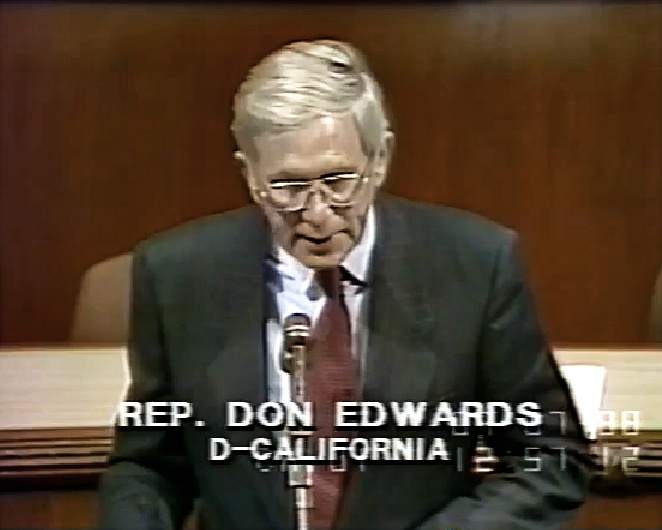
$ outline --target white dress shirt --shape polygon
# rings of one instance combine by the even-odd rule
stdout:
[[[280,247],[276,247],[275,260],[272,264],[275,270],[276,281],[271,286],[276,302],[278,316],[267,321],[268,368],[267,372],[268,396],[270,401],[283,402],[290,402],[290,385],[289,374],[282,369],[283,322],[292,313],[302,313],[309,316],[313,327],[316,323],[326,299],[325,294],[315,280],[314,271],[306,267]],[[374,209],[371,205],[367,215],[365,227],[360,240],[348,254],[340,265],[357,281],[343,280],[342,287],[350,319],[352,342],[352,352],[363,368],[367,338],[367,331],[365,309],[365,286],[376,233]]]

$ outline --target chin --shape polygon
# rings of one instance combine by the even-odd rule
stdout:
[[[331,268],[339,266],[345,255],[344,253],[331,253],[322,255],[310,254],[306,253],[306,254],[298,257],[299,261],[307,267],[313,269],[320,269]]]

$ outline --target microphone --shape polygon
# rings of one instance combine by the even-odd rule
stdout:
[[[307,315],[300,313],[295,313],[290,315],[285,319],[283,327],[283,355],[282,360],[283,370],[290,374],[290,388],[291,400],[296,403],[303,404],[306,400],[306,359],[311,326],[310,319]],[[294,503],[297,530],[309,530],[309,513],[312,507],[312,498],[309,489],[312,485],[312,465],[291,462],[288,466],[288,486],[292,488],[295,494]],[[301,430],[286,429],[286,434],[293,438],[299,438],[305,445],[312,432]]]
[[[283,370],[292,375],[299,375],[304,376],[305,360],[311,324],[308,316],[302,313],[295,313],[290,315],[285,319],[283,327],[284,338],[283,345],[283,358],[282,360]],[[299,362],[303,364],[298,366]]]

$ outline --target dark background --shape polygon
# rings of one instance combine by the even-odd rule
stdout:
[[[662,4],[653,4],[538,3],[422,5],[403,7],[393,5],[286,7],[128,5],[0,5],[1,150],[0,155],[0,341],[5,344],[66,341],[80,276],[93,263],[126,251],[145,236],[195,217],[244,205],[249,200],[231,157],[233,146],[228,128],[232,95],[250,66],[285,42],[303,38],[334,37],[350,41],[364,50],[384,87],[396,120],[397,152],[387,189],[410,198],[474,210],[519,231],[541,312],[553,341],[592,344],[644,344],[647,339],[647,320],[651,289],[662,258]]]

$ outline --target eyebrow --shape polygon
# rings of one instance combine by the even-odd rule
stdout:
[[[341,174],[358,173],[359,171],[356,167],[344,166],[338,166],[330,170],[326,170],[322,173],[309,179],[303,177],[310,175],[309,171],[293,169],[286,169],[276,173],[267,176],[268,180],[282,179],[301,180],[313,180],[317,178]]]

